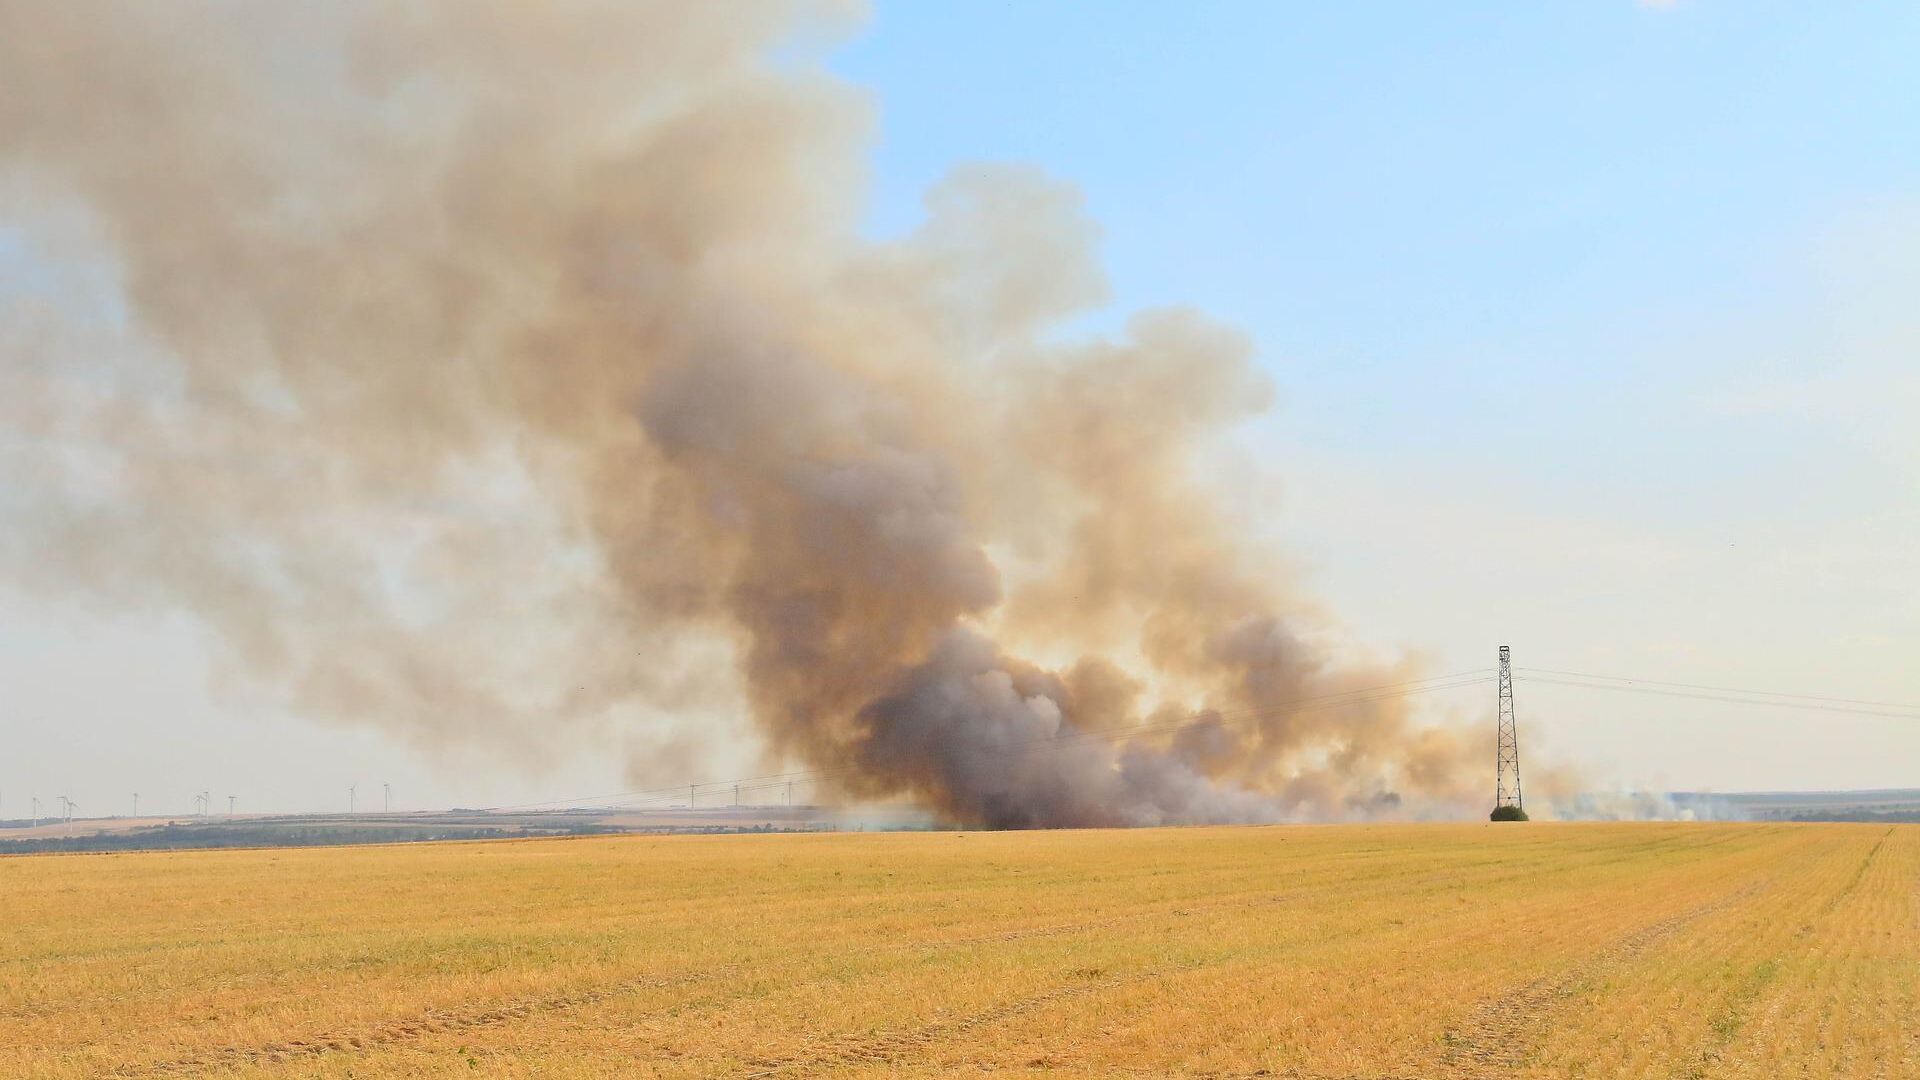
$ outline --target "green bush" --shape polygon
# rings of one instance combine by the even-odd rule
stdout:
[[[1495,822],[1506,821],[1525,821],[1530,820],[1525,811],[1518,806],[1510,805],[1504,805],[1494,808],[1490,815],[1490,820]]]

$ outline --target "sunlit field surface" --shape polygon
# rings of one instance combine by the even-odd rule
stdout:
[[[1835,825],[1528,825],[1255,828],[1086,832],[609,838],[359,848],[0,858],[0,1077],[736,1076],[1025,1074],[1352,1077],[1581,1076],[1920,1077],[1920,827]]]

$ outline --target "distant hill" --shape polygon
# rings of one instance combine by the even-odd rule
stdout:
[[[1766,821],[1920,823],[1920,789],[1877,789],[1849,791],[1753,792],[1722,793],[1677,792],[1670,795],[1676,806],[1700,810],[1703,817],[1727,818]]]
[[[740,808],[654,812],[582,809],[528,813],[492,813],[471,810],[398,814],[323,814],[161,819],[93,818],[65,822],[42,818],[37,826],[29,820],[0,821],[0,855],[18,854],[257,847],[296,847],[600,835],[616,833],[707,833],[817,831],[842,827],[828,812],[806,807]]]

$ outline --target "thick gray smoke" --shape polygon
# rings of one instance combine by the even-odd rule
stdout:
[[[857,232],[868,109],[860,95],[794,59],[793,45],[850,23],[837,4],[733,1],[725,4],[0,4],[0,209],[22,248],[62,272],[57,287],[9,289],[0,322],[4,569],[23,587],[196,613],[222,645],[235,687],[270,688],[313,719],[377,723],[429,747],[484,747],[532,761],[587,740],[618,744],[632,719],[747,709],[770,761],[832,771],[846,798],[911,798],[956,822],[1001,826],[1134,824],[1436,813],[1483,802],[1484,747],[1412,720],[1398,699],[1300,711],[1289,703],[1412,677],[1404,666],[1338,666],[1320,645],[1329,628],[1208,491],[1204,469],[1222,431],[1266,407],[1270,394],[1241,335],[1185,309],[1140,313],[1117,338],[1063,344],[1060,326],[1104,301],[1095,230],[1072,189],[1022,168],[962,167],[927,195],[925,223],[898,242],[865,242]],[[690,761],[698,733],[681,729],[661,744]]]

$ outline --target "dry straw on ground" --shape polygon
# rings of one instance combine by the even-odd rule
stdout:
[[[0,1076],[25,1077],[765,1076],[1010,1074],[1355,1077],[1586,1076],[1920,1076],[1920,829],[1858,826],[1478,825],[586,840],[582,841],[0,859]]]

